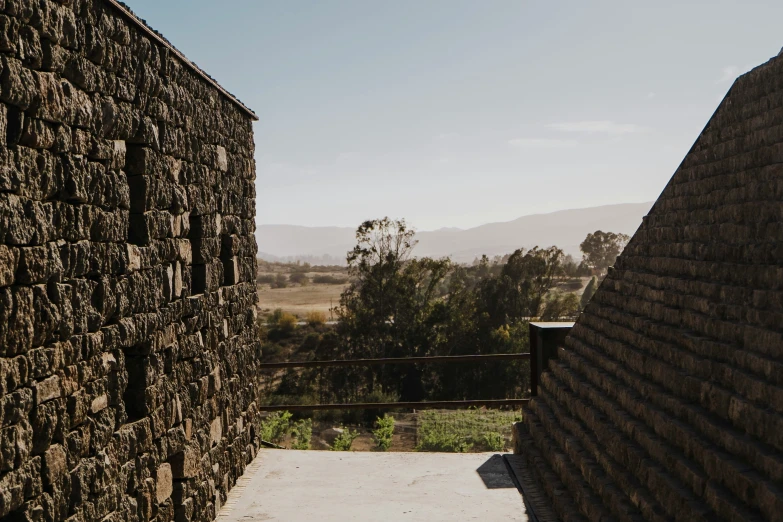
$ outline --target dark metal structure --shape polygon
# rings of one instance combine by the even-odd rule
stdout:
[[[539,380],[541,373],[546,367],[549,360],[557,358],[557,351],[558,347],[563,345],[565,338],[574,324],[573,322],[530,322],[529,326],[531,365],[531,376],[530,380],[532,396],[537,396],[537,391]]]

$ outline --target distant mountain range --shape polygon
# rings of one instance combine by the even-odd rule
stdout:
[[[443,257],[448,256],[458,262],[470,262],[484,254],[491,257],[512,252],[518,248],[546,247],[555,245],[577,258],[581,257],[579,245],[588,233],[601,230],[633,235],[654,202],[612,205],[556,211],[551,213],[527,215],[508,222],[491,223],[468,229],[444,228],[438,230],[417,232],[416,237],[419,242],[414,252],[419,256]],[[309,227],[289,225],[259,225],[256,234],[261,258],[272,261],[299,259],[314,264],[327,264],[344,263],[346,254],[355,244],[355,228],[343,227]]]

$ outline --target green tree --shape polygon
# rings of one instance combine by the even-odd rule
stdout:
[[[597,277],[593,276],[586,287],[581,297],[580,304],[580,308],[584,309],[594,294],[597,289],[598,285]]]
[[[574,319],[578,316],[580,309],[580,300],[574,293],[568,292],[551,292],[546,298],[539,318],[544,321],[557,321],[565,319]]]
[[[514,252],[503,267],[498,277],[484,279],[479,289],[479,305],[492,327],[498,327],[519,320],[538,316],[544,297],[555,284],[562,271],[563,251],[556,247],[541,249],[537,247],[530,250],[519,249]]]
[[[357,245],[347,256],[351,285],[343,292],[337,312],[339,320],[337,331],[343,343],[341,355],[348,358],[371,357],[412,357],[424,355],[436,341],[437,328],[433,328],[432,319],[438,317],[437,309],[443,307],[443,300],[438,297],[438,288],[453,267],[448,259],[412,258],[412,251],[416,243],[413,230],[408,228],[403,219],[398,221],[384,218],[365,222],[356,230]],[[374,391],[377,385],[382,393],[397,392],[403,400],[419,400],[425,397],[418,368],[394,366],[389,368],[373,367],[366,370],[365,379],[354,379],[353,396]]]
[[[586,238],[580,245],[580,249],[583,253],[583,261],[589,267],[597,270],[601,273],[605,273],[608,267],[613,265],[617,257],[622,251],[630,239],[628,235],[598,230],[593,233],[589,233]]]
[[[562,251],[554,247],[546,249],[517,250],[503,261],[498,259],[498,270],[490,269],[488,261],[483,263],[486,276],[474,283],[464,267],[455,269],[451,276],[446,311],[448,317],[437,348],[442,355],[513,353],[528,351],[528,320],[539,315],[544,298],[559,279],[561,272]],[[505,362],[499,363],[485,363],[474,365],[440,365],[432,370],[433,382],[430,386],[437,398],[456,399],[500,398],[520,396],[526,387],[520,376],[529,374],[526,360],[511,363]],[[482,267],[479,261],[475,266]]]

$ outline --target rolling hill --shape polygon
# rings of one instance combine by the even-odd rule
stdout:
[[[598,230],[617,232],[633,235],[652,205],[652,202],[613,205],[556,211],[551,213],[526,215],[511,221],[491,223],[468,229],[447,228],[431,231],[419,231],[416,236],[419,241],[415,251],[417,255],[437,257],[448,256],[458,262],[469,262],[483,254],[491,256],[509,253],[520,247],[530,248],[537,245],[543,247],[555,245],[577,258],[581,256],[579,245],[588,233]],[[321,257],[325,255],[342,260],[355,243],[355,229],[346,227],[309,227],[289,225],[260,225],[256,232],[261,257],[270,260],[277,260],[281,258]]]

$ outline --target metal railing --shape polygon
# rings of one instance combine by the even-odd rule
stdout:
[[[549,360],[557,357],[557,348],[563,344],[564,340],[574,323],[570,322],[530,322],[529,327],[530,353],[443,356],[353,359],[345,360],[295,361],[264,363],[259,365],[259,369],[318,368],[387,365],[388,364],[475,363],[501,361],[530,360],[530,395],[536,397],[541,372],[546,368]],[[340,403],[305,405],[267,405],[259,406],[259,411],[306,411],[369,409],[388,409],[405,408],[416,409],[482,406],[492,407],[525,405],[530,399],[489,399],[479,400],[358,403]]]
[[[307,361],[296,361],[261,363],[258,369],[322,368],[331,367],[371,366],[393,364],[470,363],[517,360],[528,360],[532,357],[530,353],[442,356],[389,358],[374,358],[339,360]],[[526,404],[529,399],[488,399],[484,400],[425,401],[409,402],[342,403],[303,405],[290,404],[286,405],[262,405],[258,407],[259,411],[313,411],[363,409],[392,409],[403,408],[418,409],[464,407],[477,406],[497,407],[502,406],[520,406]]]

